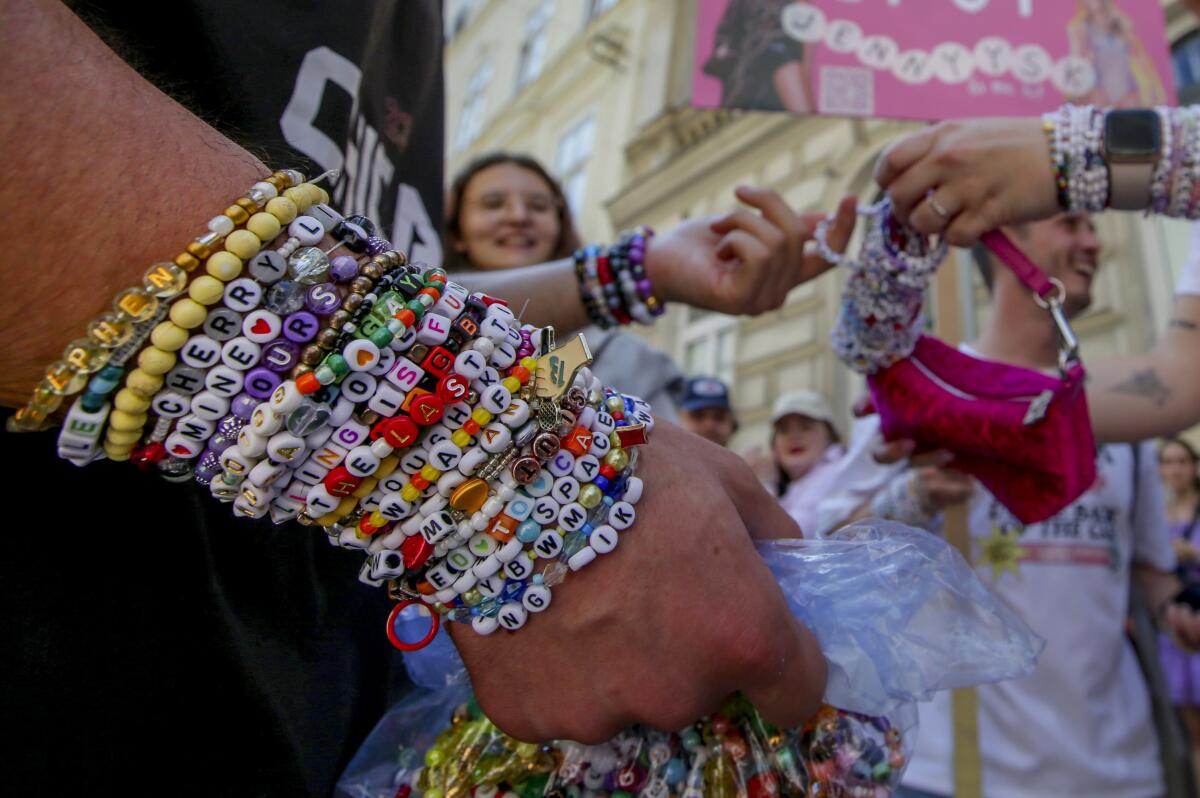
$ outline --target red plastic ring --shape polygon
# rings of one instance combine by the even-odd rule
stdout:
[[[427,646],[433,640],[440,628],[440,617],[425,601],[409,598],[401,601],[395,605],[389,614],[387,621],[386,633],[391,644],[400,651],[417,651]],[[400,639],[396,634],[394,627],[395,622],[400,612],[414,604],[423,605],[429,610],[432,622],[429,633],[422,639],[415,643],[408,643]]]

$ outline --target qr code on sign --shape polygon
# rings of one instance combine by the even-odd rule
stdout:
[[[841,115],[869,116],[874,114],[875,107],[874,96],[874,74],[869,68],[855,67],[825,66],[820,69],[819,100],[819,109],[822,114]]]

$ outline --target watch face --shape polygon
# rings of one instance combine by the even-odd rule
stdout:
[[[1161,144],[1160,118],[1157,112],[1149,110],[1120,110],[1108,112],[1105,122],[1105,152],[1110,161],[1144,161],[1157,158]]]

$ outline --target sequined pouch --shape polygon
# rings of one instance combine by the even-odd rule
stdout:
[[[1051,316],[1059,338],[1059,376],[985,360],[961,352],[930,336],[922,334],[910,356],[868,376],[868,384],[885,439],[913,439],[919,452],[941,449],[954,453],[952,467],[976,477],[1021,523],[1030,524],[1052,517],[1077,499],[1096,481],[1095,446],[1085,395],[1085,371],[1079,359],[1077,341],[1062,308],[1063,285],[1045,276],[1003,233],[985,234],[983,241],[1021,279]]]

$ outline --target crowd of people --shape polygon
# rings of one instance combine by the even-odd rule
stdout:
[[[839,431],[850,415],[813,390],[782,393],[773,404],[765,441],[741,433],[736,392],[715,375],[684,374],[670,357],[627,329],[627,311],[669,301],[730,314],[758,314],[781,306],[790,288],[822,276],[846,250],[857,222],[855,197],[832,209],[819,247],[814,237],[826,213],[799,213],[769,188],[739,187],[724,214],[687,221],[650,239],[627,286],[609,260],[637,247],[589,249],[556,178],[532,157],[502,151],[478,157],[443,187],[440,3],[356,4],[356,14],[271,1],[252,10],[184,3],[205,43],[184,59],[140,11],[109,2],[68,8],[55,0],[5,0],[0,42],[9,173],[0,230],[5,245],[0,397],[11,409],[4,446],[21,478],[2,587],[12,631],[3,661],[11,781],[23,789],[103,793],[142,788],[197,795],[326,795],[367,731],[407,686],[396,655],[378,630],[392,605],[385,591],[364,589],[357,565],[315,530],[261,520],[243,528],[193,487],[183,458],[107,441],[109,457],[82,470],[55,457],[57,434],[43,429],[70,406],[44,381],[63,372],[78,389],[96,384],[61,347],[120,321],[121,301],[107,317],[98,302],[188,241],[207,207],[249,217],[228,199],[272,173],[259,158],[303,159],[310,175],[341,167],[329,204],[382,219],[397,249],[439,260],[470,291],[505,298],[530,324],[585,334],[596,379],[646,401],[659,423],[641,455],[637,534],[601,566],[573,575],[551,610],[514,635],[452,630],[480,703],[497,725],[520,739],[605,740],[632,722],[677,730],[740,689],[773,724],[793,725],[811,716],[824,691],[826,665],[814,636],[793,618],[753,539],[825,536],[860,518],[890,519],[941,534],[947,508],[965,503],[979,577],[1047,642],[1033,676],[979,688],[979,736],[987,796],[1076,795],[1149,798],[1169,789],[1146,669],[1126,631],[1135,596],[1148,605],[1161,634],[1156,657],[1193,744],[1200,743],[1200,458],[1180,433],[1200,421],[1200,247],[1180,280],[1170,328],[1148,353],[1088,364],[1087,403],[1098,446],[1096,483],[1049,519],[1027,524],[955,464],[953,451],[915,452],[911,440],[885,440],[875,415]],[[966,356],[1053,375],[1061,366],[1061,331],[1022,280],[979,245],[985,232],[1001,229],[1053,282],[1066,320],[1088,309],[1103,247],[1091,218],[1109,202],[1063,194],[1042,118],[945,122],[899,140],[880,157],[875,176],[901,226],[972,250],[993,306],[979,339],[960,346]],[[914,798],[953,794],[954,732],[946,693],[921,707],[920,733],[902,794]],[[1194,181],[1200,150],[1158,162],[1165,130],[1197,123],[1165,112],[1144,163],[1143,208],[1196,218],[1197,203],[1170,197],[1174,167]],[[387,169],[357,176],[348,156],[364,125],[372,130]],[[213,239],[176,257],[180,271],[208,259],[227,223],[212,223]],[[332,81],[355,100],[322,112],[321,94]],[[403,136],[395,133],[394,102],[413,116]],[[347,228],[330,225],[321,246],[334,244]]]

